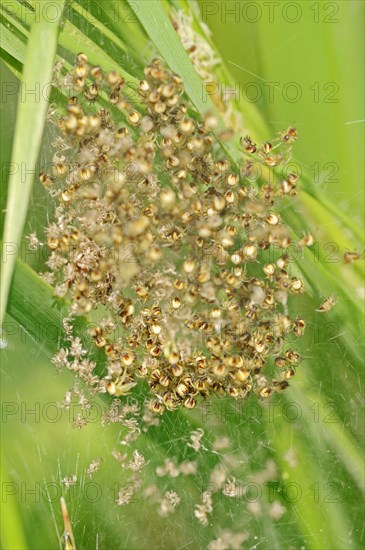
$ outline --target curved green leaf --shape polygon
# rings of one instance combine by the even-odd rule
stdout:
[[[0,326],[5,314],[8,296],[17,250],[20,244],[28,207],[45,121],[48,102],[44,92],[52,79],[54,61],[56,53],[59,21],[62,13],[63,0],[58,1],[45,19],[41,14],[39,21],[34,23],[31,29],[25,59],[22,80],[22,86],[19,98],[15,136],[13,145],[12,160],[13,173],[10,177],[3,241],[3,254],[6,254],[6,259],[3,263],[1,277]],[[13,247],[13,253],[9,254],[5,247]],[[38,61],[42,57],[42,64]],[[26,93],[26,102],[23,98]]]

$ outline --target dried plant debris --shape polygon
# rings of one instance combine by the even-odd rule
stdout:
[[[128,482],[119,490],[116,502],[119,506],[122,506],[130,503],[135,495],[137,494],[141,487],[142,483],[140,479],[134,479]]]
[[[92,460],[86,471],[87,475],[91,478],[94,474],[95,473],[99,470],[101,463],[104,460],[101,458],[96,458]]]
[[[316,308],[316,311],[321,313],[325,313],[329,311],[336,305],[337,301],[331,294],[330,296],[329,296],[325,299],[323,303],[322,302],[317,310]]]
[[[163,466],[157,466],[155,472],[158,477],[168,477],[175,478],[181,475],[193,475],[197,473],[198,467],[197,462],[193,461],[184,461],[178,465],[175,460],[169,458],[165,458]]]
[[[357,261],[364,258],[364,252],[360,253],[359,253],[355,251],[346,251],[343,256],[343,259],[344,263],[349,264],[350,264]]]
[[[192,448],[197,452],[199,451],[202,445],[201,441],[204,435],[204,431],[200,428],[198,428],[190,433],[190,442],[187,443],[187,446]]]
[[[160,504],[158,512],[162,517],[166,517],[172,514],[175,510],[175,509],[179,504],[181,500],[177,493],[174,491],[166,491],[160,501]]]
[[[202,120],[188,114],[189,106],[183,99],[184,86],[181,78],[167,70],[156,58],[145,69],[139,88],[139,111],[126,95],[124,79],[116,73],[89,66],[86,54],[78,54],[75,66],[60,83],[70,97],[65,114],[51,109],[50,117],[58,131],[51,172],[40,174],[40,181],[50,193],[55,204],[53,219],[46,228],[45,244],[50,252],[47,264],[50,271],[43,275],[54,287],[56,296],[67,297],[71,304],[65,326],[68,345],[59,350],[54,359],[55,366],[69,368],[90,388],[91,394],[104,393],[119,397],[133,393],[139,381],[146,380],[150,390],[149,408],[154,414],[185,407],[192,410],[198,400],[214,395],[243,399],[253,393],[264,400],[272,393],[286,388],[302,357],[285,342],[303,334],[305,321],[288,315],[288,296],[304,293],[304,283],[293,269],[290,253],[293,244],[290,228],[285,225],[278,211],[281,200],[297,194],[298,177],[292,173],[283,178],[264,179],[269,170],[285,165],[297,136],[296,128],[288,128],[271,141],[258,145],[248,136],[241,137],[242,162],[237,166],[226,156],[213,132],[218,120],[210,113]],[[104,373],[96,373],[96,365],[81,340],[73,335],[72,327],[77,316],[91,313],[97,321],[89,333],[94,348],[104,354],[106,365]],[[253,184],[250,176],[260,165],[263,175]],[[105,423],[119,420],[112,409],[105,417]],[[38,245],[38,238],[33,234],[29,237],[32,245]]]
[[[213,508],[212,497],[211,492],[205,491],[202,495],[202,504],[196,504],[194,510],[194,515],[197,519],[203,526],[207,526],[209,522],[208,516],[213,512]]]
[[[248,538],[248,534],[241,532],[236,533],[226,529],[221,532],[220,536],[216,539],[211,541],[208,546],[208,550],[240,550],[244,547],[242,545]]]

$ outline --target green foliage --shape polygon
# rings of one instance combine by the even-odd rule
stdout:
[[[39,21],[34,24],[29,35],[27,51],[24,61],[22,83],[33,90],[39,89],[39,93],[29,95],[26,102],[20,94],[12,156],[13,166],[18,168],[9,179],[7,210],[4,232],[3,241],[10,244],[15,248],[19,247],[26,217],[33,181],[33,177],[42,137],[48,103],[44,93],[40,94],[51,81],[57,44],[58,22],[62,12],[63,2],[62,0],[53,6],[53,10],[48,16],[52,22],[42,16]],[[3,321],[7,303],[7,295],[9,291],[16,255],[10,253],[2,269],[0,325]],[[8,54],[19,56],[19,51],[14,46],[6,28],[4,49],[8,44]],[[21,178],[20,166],[26,166],[29,171],[25,178]]]
[[[316,234],[317,248],[307,251],[300,265],[310,292],[298,314],[307,320],[308,332],[300,345],[304,360],[290,390],[261,407],[253,402],[251,412],[230,401],[214,401],[207,412],[206,404],[190,412],[166,413],[160,426],[140,435],[139,448],[150,461],[146,475],[151,485],[155,480],[154,468],[168,456],[183,460],[196,458],[187,444],[191,430],[203,427],[205,448],[198,453],[199,475],[174,479],[174,489],[182,494],[182,504],[171,518],[163,519],[148,503],[117,509],[109,494],[93,504],[82,498],[83,481],[75,501],[69,503],[77,548],[94,548],[97,534],[102,548],[204,548],[225,528],[249,533],[249,548],[258,542],[263,549],[281,548],[344,549],[361,547],[361,500],[364,487],[362,460],[363,420],[359,413],[363,386],[362,307],[359,291],[363,276],[362,263],[343,265],[342,254],[347,250],[361,250],[361,234],[357,221],[335,197],[350,190],[350,205],[355,206],[351,196],[357,192],[352,176],[361,167],[352,147],[348,149],[348,128],[341,134],[335,122],[329,121],[329,134],[335,134],[341,154],[342,179],[334,194],[312,181],[312,171],[304,169],[302,194],[282,213],[297,235],[307,228]],[[207,37],[200,19],[198,3],[183,0],[168,2],[80,2],[66,3],[57,43],[58,25],[35,21],[21,8],[15,13],[1,6],[1,56],[4,64],[27,83],[49,83],[55,56],[71,62],[76,52],[86,51],[92,63],[121,72],[132,89],[138,81],[144,61],[150,54],[158,54],[186,81],[186,92],[199,114],[208,108],[202,99],[202,83],[170,22],[171,10],[181,9],[192,15],[193,27],[214,49],[219,36]],[[14,387],[18,385],[37,396],[44,376],[48,385],[39,398],[41,402],[61,399],[69,375],[56,382],[48,359],[62,340],[61,322],[67,308],[29,266],[17,261],[8,300],[8,320],[33,335],[36,323],[57,328],[53,339],[35,338],[36,344],[14,337],[15,347],[10,334],[6,366],[6,400],[18,401]],[[35,425],[26,433],[14,421],[5,425],[7,480],[23,482],[51,480],[58,475],[56,463],[58,458],[62,472],[70,469],[81,451],[81,470],[94,455],[102,454],[107,462],[106,472],[101,470],[97,481],[106,487],[127,479],[124,471],[118,471],[110,454],[120,436],[114,427],[103,429],[96,424],[75,434],[67,422]],[[230,437],[229,453],[235,458],[234,476],[247,484],[272,460],[278,467],[275,480],[261,486],[259,500],[261,516],[248,512],[248,499],[216,499],[210,524],[203,528],[193,517],[193,503],[200,502],[202,485],[209,483],[209,473],[222,457],[211,447],[215,437]],[[45,548],[57,545],[52,516],[62,532],[58,502],[24,503],[9,497],[3,523],[11,515],[17,528],[4,530],[2,548]],[[244,24],[243,30],[250,39],[243,45],[242,62],[274,80],[285,73],[285,54],[267,55],[273,43],[286,50],[284,25],[261,22],[256,31]],[[38,159],[47,105],[46,101],[36,105],[28,101],[18,105],[12,157],[1,159],[34,166]],[[256,104],[239,101],[234,107],[244,116],[248,132],[262,142],[296,116],[296,105]],[[3,242],[20,243],[28,207],[32,213],[30,178],[24,190],[14,176],[8,181],[8,199]],[[39,441],[50,451],[41,451],[44,463],[39,465],[37,452],[30,451],[30,468],[22,466],[24,449],[32,444],[32,433],[37,428]],[[228,62],[214,68],[218,80],[232,85],[241,71]],[[2,305],[6,304],[15,258],[12,254],[2,269]],[[324,315],[314,310],[331,293],[339,300],[334,310]],[[274,500],[287,509],[282,518],[276,521],[268,512]],[[310,82],[310,63],[297,65],[298,74],[304,83]],[[321,25],[330,44],[338,40],[339,29]],[[311,136],[307,131],[302,139],[304,156],[311,155]],[[228,37],[223,37],[224,45],[219,44],[222,55],[234,56]],[[336,243],[335,262],[327,261],[332,250],[324,247],[329,241]],[[326,162],[329,151],[316,142],[316,150]],[[229,145],[229,154],[238,160],[239,149],[235,143]],[[314,116],[310,106],[306,105],[300,116]],[[350,20],[354,15],[342,7],[341,16]],[[54,443],[53,429],[62,442],[61,447]],[[30,0],[22,5],[36,9],[36,3]],[[17,429],[18,445],[9,439]],[[311,31],[309,22],[303,22],[302,31]],[[345,118],[360,118],[348,109]],[[288,305],[293,312],[298,306],[294,299]],[[219,18],[211,20],[218,34]],[[359,3],[347,2],[356,11]],[[27,348],[36,355],[27,359]],[[301,491],[297,499],[291,490]],[[279,126],[266,121],[280,120]],[[143,541],[137,530],[144,529]],[[80,320],[80,331],[87,320]],[[295,461],[288,458],[294,450]],[[352,74],[344,67],[346,77]]]

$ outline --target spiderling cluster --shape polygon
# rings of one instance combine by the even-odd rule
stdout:
[[[287,335],[303,335],[305,321],[288,316],[287,297],[303,293],[303,281],[290,273],[290,232],[276,209],[276,202],[297,193],[297,175],[291,174],[282,180],[250,183],[249,174],[254,162],[264,170],[285,164],[298,132],[291,127],[270,142],[258,146],[247,136],[241,137],[242,162],[239,166],[230,161],[213,133],[218,122],[212,113],[201,120],[190,114],[191,108],[183,100],[183,79],[168,71],[157,58],[147,66],[139,86],[139,109],[134,106],[125,92],[125,81],[116,73],[89,66],[86,54],[78,54],[75,65],[61,83],[73,91],[65,114],[53,113],[53,121],[58,130],[51,174],[41,173],[40,180],[56,202],[53,220],[46,229],[46,240],[50,253],[47,264],[51,271],[43,275],[54,287],[56,295],[68,297],[71,304],[67,323],[69,330],[75,316],[90,314],[98,321],[90,331],[93,344],[105,353],[107,367],[102,375],[95,375],[94,363],[88,362],[79,340],[56,354],[55,363],[69,366],[97,391],[115,396],[125,395],[142,379],[148,383],[151,392],[150,409],[157,414],[183,406],[193,409],[199,397],[205,398],[213,394],[243,398],[253,393],[263,398],[286,387],[302,357],[286,343]]]

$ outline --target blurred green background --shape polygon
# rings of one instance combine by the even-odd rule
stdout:
[[[293,385],[292,399],[299,403],[302,413],[298,421],[284,419],[281,406],[264,408],[262,420],[248,415],[238,431],[228,403],[222,415],[207,420],[206,429],[231,438],[231,447],[221,453],[233,456],[236,479],[250,480],[253,473],[264,470],[268,460],[273,460],[282,473],[271,484],[276,496],[287,511],[279,521],[272,521],[264,504],[261,514],[252,511],[247,500],[218,501],[215,506],[212,523],[206,529],[198,525],[193,515],[192,502],[198,502],[202,483],[207,481],[205,465],[219,463],[219,455],[199,451],[200,475],[174,485],[186,497],[175,514],[167,519],[159,517],[154,506],[145,502],[141,492],[128,508],[115,505],[115,484],[126,483],[125,473],[111,456],[112,449],[122,450],[120,428],[117,424],[104,428],[94,423],[79,431],[72,427],[67,413],[57,422],[50,421],[55,413],[53,403],[60,401],[73,380],[66,372],[56,375],[49,359],[29,336],[8,317],[9,336],[7,349],[2,350],[2,514],[3,548],[58,549],[63,528],[59,504],[60,489],[66,495],[78,548],[167,548],[207,548],[209,541],[217,537],[217,526],[247,533],[248,539],[243,548],[313,548],[359,549],[363,545],[361,493],[359,489],[359,457],[364,437],[362,411],[363,378],[360,351],[358,361],[348,360],[340,342],[334,339],[326,321],[314,318],[302,347],[308,369],[300,371]],[[363,73],[364,62],[363,1],[346,0],[333,2],[199,2],[203,19],[212,31],[212,38],[238,85],[239,92],[245,100],[254,103],[275,133],[292,124],[299,129],[300,139],[295,147],[295,158],[312,172],[313,179],[357,224],[362,225],[364,208],[364,100]],[[152,484],[155,480],[154,468],[167,455],[193,459],[185,419],[170,414],[164,424],[166,443],[142,436],[140,445],[149,461],[147,472]],[[15,94],[7,104],[1,103],[1,166],[10,159],[16,108]],[[26,232],[40,228],[48,216],[43,192],[36,184]],[[88,485],[85,469],[96,456],[105,459],[94,479],[97,488]],[[299,485],[303,494],[297,503],[282,490],[285,482]],[[81,484],[68,492],[62,486],[61,477],[76,474]],[[310,318],[317,304],[309,299],[300,314]],[[2,83],[12,81],[11,72],[2,64]],[[307,391],[305,403],[295,392],[295,384]],[[294,447],[297,465],[290,465],[287,453]],[[192,425],[201,418],[202,410],[191,413]],[[337,319],[336,333],[347,330]],[[319,223],[311,229],[315,235],[323,229]],[[49,154],[46,146],[41,159],[46,160]],[[167,490],[173,487],[163,479]],[[101,491],[99,499],[92,490]],[[291,99],[300,93],[298,102]],[[359,328],[359,344],[363,338]]]
[[[213,33],[213,39],[238,84],[241,97],[257,106],[275,133],[293,124],[299,129],[300,138],[295,147],[295,155],[299,162],[310,168],[314,181],[324,188],[345,209],[361,223],[364,210],[363,176],[364,134],[364,33],[360,23],[364,18],[364,2],[343,0],[336,2],[233,2],[199,2],[203,16]]]

